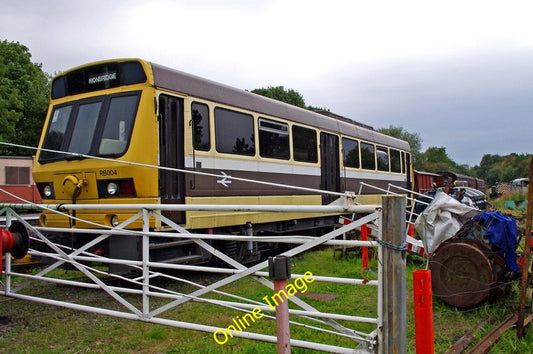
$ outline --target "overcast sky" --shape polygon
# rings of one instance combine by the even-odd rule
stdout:
[[[212,0],[112,0],[77,1],[73,0],[0,0],[0,40],[17,41],[29,48],[33,62],[42,63],[43,71],[52,74],[92,61],[120,57],[139,57],[242,89],[282,85],[300,92],[308,105],[326,107],[333,112],[379,128],[400,126],[412,133],[418,133],[423,140],[423,151],[430,146],[445,147],[450,157],[459,164],[478,165],[484,154],[533,153],[533,1],[390,1],[238,0],[234,1]]]

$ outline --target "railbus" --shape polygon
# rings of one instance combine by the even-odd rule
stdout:
[[[379,133],[371,128],[339,116],[319,114],[140,59],[117,59],[86,64],[66,71],[53,78],[51,85],[51,100],[32,174],[45,204],[79,203],[105,205],[105,211],[77,211],[76,220],[44,210],[40,218],[41,226],[74,228],[95,227],[87,222],[113,227],[132,216],[133,212],[113,209],[113,204],[155,204],[322,205],[332,203],[336,195],[321,194],[318,190],[335,192],[358,191],[361,180],[385,189],[390,182],[410,190],[413,177],[410,148],[407,142]],[[187,211],[177,212],[160,212],[188,230],[228,233],[248,232],[251,224],[255,236],[267,232],[275,234],[313,234],[315,230],[333,227],[338,221],[338,216],[321,214]],[[196,246],[193,242],[188,246],[155,248],[153,258],[186,262]],[[359,203],[380,203],[380,196],[375,189],[362,189]],[[242,258],[241,245],[235,244],[222,246],[226,253],[236,258]],[[164,228],[156,217],[150,222],[150,229],[157,231]],[[281,186],[286,184],[309,188],[292,189]],[[199,254],[198,261],[206,261],[210,255]],[[130,228],[143,228],[140,223],[131,223]],[[106,252],[114,245],[108,244],[102,250]],[[266,182],[257,185],[254,180]],[[150,168],[158,165],[164,169]]]

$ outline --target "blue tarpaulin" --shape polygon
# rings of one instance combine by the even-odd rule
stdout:
[[[496,211],[492,212],[483,212],[476,215],[472,218],[473,221],[481,223],[487,230],[484,236],[486,239],[501,250],[500,254],[505,261],[508,268],[516,272],[518,271],[518,267],[516,254],[517,234],[517,228],[515,219],[506,216]]]

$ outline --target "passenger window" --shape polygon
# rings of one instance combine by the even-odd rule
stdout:
[[[314,163],[318,162],[317,145],[317,135],[315,130],[302,127],[298,126],[292,126],[293,152],[294,160],[297,161]]]
[[[191,105],[191,117],[193,133],[193,143],[194,149],[198,150],[209,151],[211,146],[210,141],[210,133],[209,114],[209,110],[207,105],[195,102]]]
[[[384,171],[388,172],[389,170],[389,166],[388,149],[385,147],[377,147],[377,156],[378,170],[380,171]]]
[[[217,152],[252,156],[255,155],[254,126],[253,117],[250,115],[238,112],[220,108],[215,108],[215,125],[216,147]]]
[[[372,144],[361,142],[360,146],[361,154],[361,159],[362,167],[363,169],[374,170],[376,169],[375,156],[375,146]]]
[[[288,125],[284,123],[281,123],[261,118],[259,120],[259,142],[260,156],[264,157],[288,160],[290,158],[289,149],[289,142]]]
[[[360,166],[359,155],[358,142],[354,140],[343,138],[342,141],[343,156],[344,166],[347,167],[359,168]]]
[[[400,151],[392,149],[390,149],[390,156],[391,172],[401,173],[401,158]]]

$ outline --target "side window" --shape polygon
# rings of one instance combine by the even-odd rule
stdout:
[[[71,115],[72,109],[74,107],[70,106],[65,106],[54,109],[49,125],[48,129],[43,145],[43,149],[57,150],[61,150],[64,138]],[[49,158],[60,157],[55,153],[47,151],[41,151],[40,160],[51,159]]]
[[[343,138],[342,141],[343,156],[344,166],[347,167],[360,168],[359,153],[358,142],[351,139]]]
[[[389,170],[389,162],[388,149],[385,147],[378,146],[380,147],[377,147],[377,156],[378,170],[380,171],[384,171],[388,172]]]
[[[255,155],[254,128],[253,116],[246,114],[221,108],[215,108],[215,126],[216,148],[217,152],[252,156]]]
[[[302,127],[298,126],[292,126],[293,152],[294,160],[297,161],[314,163],[318,162],[317,145],[317,135],[315,130]]]
[[[210,150],[211,145],[210,140],[209,110],[207,105],[195,102],[193,102],[191,108],[191,117],[193,132],[193,143],[194,149],[206,151]]]
[[[361,142],[360,146],[361,152],[361,159],[362,167],[363,169],[374,170],[376,169],[375,154],[375,146],[372,144]]]
[[[391,172],[401,173],[401,158],[400,151],[392,149],[390,149],[390,156]]]
[[[289,141],[288,126],[287,124],[273,121],[261,118],[259,120],[259,152],[261,157],[267,157],[287,160],[290,158],[289,147]]]

